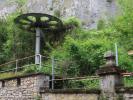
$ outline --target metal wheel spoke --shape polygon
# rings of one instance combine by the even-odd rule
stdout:
[[[25,20],[29,21],[29,22],[33,23],[33,21],[26,17]]]
[[[40,17],[36,17],[36,22],[41,22],[41,18]]]
[[[31,23],[20,22],[20,24],[25,25],[29,25]]]

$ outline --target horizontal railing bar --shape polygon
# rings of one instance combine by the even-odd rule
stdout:
[[[34,57],[35,57],[35,55],[27,57],[24,58],[18,59],[15,59],[19,61],[29,58]]]
[[[55,61],[63,61],[65,59],[60,59],[54,58]],[[42,57],[46,58],[51,59],[51,57],[47,57],[42,55]]]
[[[130,72],[126,73],[122,73],[122,74],[124,77],[133,76],[133,72]]]
[[[8,62],[0,65],[0,67],[6,65],[13,63],[15,63],[17,61],[15,60]]]
[[[0,71],[0,73],[9,72],[15,70],[15,68],[7,70],[3,71]]]
[[[18,69],[24,68],[29,66],[29,67],[33,65],[36,65],[34,64],[27,64],[29,65],[25,65],[21,67],[18,67],[17,69]],[[9,71],[16,70],[16,69],[17,68],[12,68],[12,69],[7,70],[3,71],[0,71],[0,73],[8,72]],[[43,65],[44,67],[48,67],[48,65]],[[38,66],[39,66],[39,65],[38,64]]]
[[[69,80],[92,80],[101,78],[97,76],[93,77],[95,76],[91,77],[80,77],[68,78],[57,79],[53,79],[54,81],[58,81]],[[48,80],[51,81],[53,80]]]
[[[10,61],[6,63],[0,65],[0,67],[6,65],[14,63],[17,61],[20,61],[33,57],[37,56],[35,55],[31,55],[33,56],[30,56],[18,59]],[[42,55],[42,57],[48,58],[50,59],[52,58],[48,57]],[[61,61],[63,60],[55,59],[55,61],[59,60],[57,61]]]
[[[34,57],[35,55],[27,57],[26,57],[19,59],[13,60],[11,61],[0,65],[0,67],[8,64],[15,63],[16,61],[20,61],[28,58]]]
[[[50,59],[52,58],[48,57],[42,55],[42,57]]]
[[[0,71],[0,73],[2,73],[12,71],[17,69],[15,68],[13,68],[8,70],[2,71]],[[29,66],[30,65],[26,65],[24,66],[16,68],[19,69],[24,68]]]

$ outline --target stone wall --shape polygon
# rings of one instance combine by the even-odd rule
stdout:
[[[43,87],[48,88],[49,86],[49,76],[41,74],[31,74],[33,75],[29,75],[17,77],[6,79],[0,80],[0,100],[34,100],[38,95],[39,97],[39,91],[40,87]]]
[[[43,74],[40,73],[36,74],[32,74],[23,76],[19,76],[5,79],[1,79],[0,82],[0,100],[39,100],[37,99],[46,100],[98,100],[100,92],[100,90],[80,90],[82,89],[76,90],[51,90],[49,89],[50,85],[49,80],[50,80],[50,76]]]
[[[133,93],[125,93],[123,97],[124,100],[133,100]]]
[[[100,90],[93,89],[89,90],[83,89],[57,89],[53,90],[49,89],[50,85],[49,83],[50,78],[49,76],[44,74],[39,73],[37,74],[33,74],[22,76],[14,77],[0,80],[0,100],[104,100],[102,94],[105,93],[106,97],[109,97],[105,99],[108,100],[133,100],[133,87],[127,88],[122,86],[120,87],[114,88],[111,91],[107,89],[111,87],[113,87],[113,81],[111,81],[112,85],[110,83],[109,85],[110,87],[102,86],[108,82],[105,81],[110,81],[109,79],[105,80],[101,83],[99,84],[102,84]],[[117,78],[114,79],[110,78],[112,80],[117,80]],[[102,77],[101,80],[103,80]]]
[[[117,89],[116,87],[116,92],[119,99],[121,100],[122,97],[122,100],[133,100],[133,87],[118,87]]]

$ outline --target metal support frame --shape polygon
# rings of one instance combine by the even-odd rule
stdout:
[[[36,31],[36,37],[35,52],[35,63],[36,65],[40,65],[41,68],[41,58],[40,53],[41,33],[42,31],[49,32],[53,34],[55,34],[55,33],[60,31],[60,32],[64,30],[62,21],[58,18],[57,17],[46,14],[40,13],[26,13],[28,14],[23,14],[14,19],[14,22],[20,26],[18,27],[24,30],[28,30],[27,31],[35,33]],[[50,22],[52,21],[56,22],[55,24]],[[53,26],[57,28],[53,28],[49,26]],[[33,18],[36,20],[32,20],[32,18]],[[47,18],[45,19],[41,20],[43,19],[41,18]],[[33,17],[31,18],[29,17]]]

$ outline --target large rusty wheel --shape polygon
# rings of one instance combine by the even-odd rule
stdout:
[[[36,32],[36,28],[40,28],[42,31],[47,32],[52,32],[61,31],[63,26],[63,24],[61,20],[56,17],[46,14],[38,13],[30,13],[26,14],[23,14],[19,16],[14,20],[16,24],[18,24],[20,28],[26,30],[30,32],[34,32],[34,33]]]

